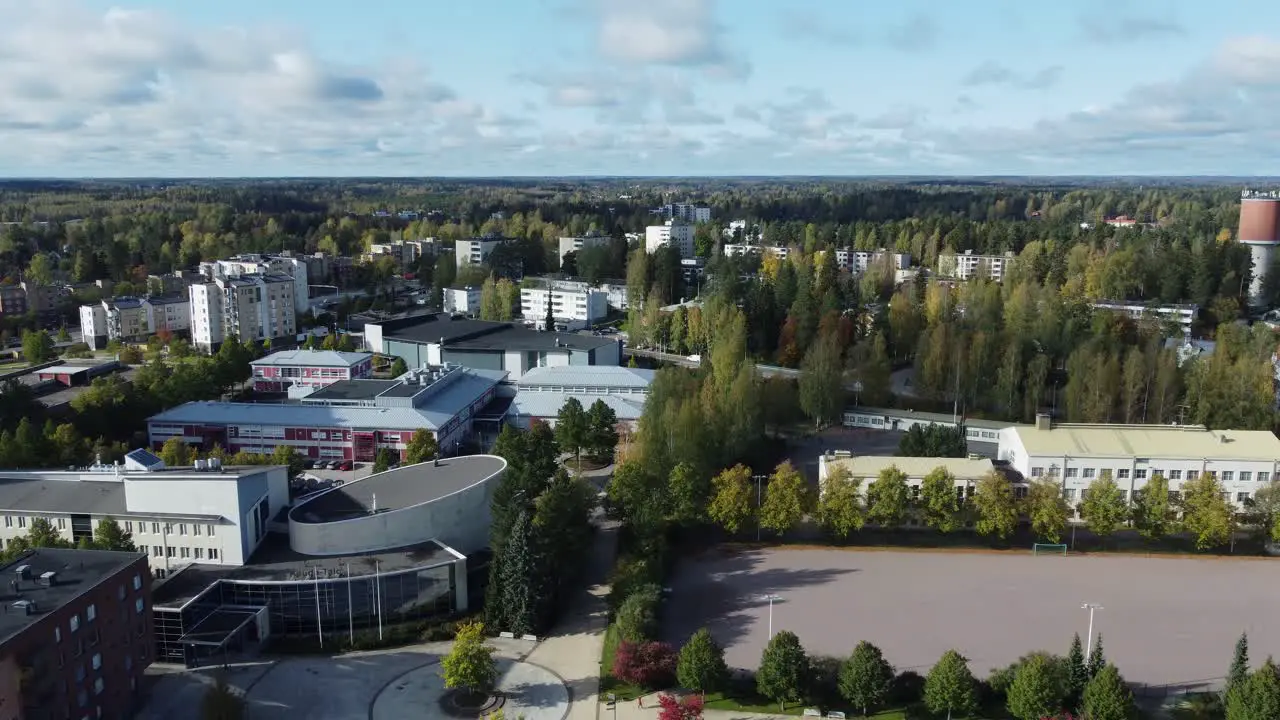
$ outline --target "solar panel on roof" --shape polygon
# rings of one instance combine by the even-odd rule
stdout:
[[[132,469],[149,470],[164,466],[163,461],[153,453],[145,449],[139,448],[130,452],[125,455],[126,467]]]

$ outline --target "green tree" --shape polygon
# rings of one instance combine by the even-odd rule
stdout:
[[[948,720],[955,714],[968,717],[978,709],[978,686],[967,664],[967,660],[955,650],[947,650],[931,669],[926,678],[924,689],[924,702],[929,711],[936,714],[946,713]]]
[[[414,432],[406,446],[405,459],[406,464],[415,464],[424,462],[434,459],[438,453],[437,441],[433,433],[426,429],[419,429]]]
[[[375,460],[371,472],[378,473],[388,470],[396,461],[393,451],[388,448],[379,448],[375,456]]]
[[[1141,535],[1152,540],[1162,538],[1169,532],[1171,511],[1168,481],[1158,472],[1150,477],[1144,487],[1135,490],[1132,511],[1132,523]]]
[[[796,528],[803,519],[809,507],[809,492],[805,479],[787,460],[777,466],[766,487],[760,511],[759,523],[762,527],[781,534]]]
[[[650,528],[658,526],[668,513],[667,508],[669,497],[661,483],[661,479],[650,467],[635,461],[627,461],[617,466],[608,484],[607,495],[610,501],[632,525]]]
[[[681,687],[700,691],[704,693],[718,691],[724,688],[729,677],[729,672],[724,657],[724,650],[714,639],[707,628],[699,628],[680,649],[677,666],[677,679]]]
[[[1124,493],[1114,481],[1110,470],[1104,470],[1090,485],[1081,504],[1081,515],[1090,530],[1104,540],[1122,526],[1129,513]]]
[[[287,466],[290,478],[300,474],[305,468],[305,459],[294,447],[282,444],[274,447],[270,459],[270,464]]]
[[[70,547],[71,543],[65,539],[61,535],[48,519],[40,517],[32,518],[26,538],[31,547],[42,548],[63,548]]]
[[[392,364],[390,368],[390,375],[397,378],[407,373],[408,371],[407,363],[401,358],[397,357]]]
[[[863,716],[867,717],[871,708],[879,706],[887,698],[894,675],[893,668],[884,658],[879,648],[865,641],[860,641],[851,656],[842,663],[839,673],[838,688],[841,696],[855,706],[862,709]]]
[[[740,464],[722,471],[712,479],[712,497],[707,509],[708,517],[730,534],[737,534],[752,514],[751,469]]]
[[[1049,543],[1058,543],[1066,527],[1071,508],[1063,497],[1061,489],[1057,483],[1050,479],[1039,479],[1031,481],[1026,499],[1026,510],[1030,520],[1033,533],[1039,538]]]
[[[459,626],[452,649],[441,660],[446,688],[454,688],[463,690],[474,698],[487,697],[495,687],[497,680],[497,663],[493,656],[494,648],[486,644],[483,623],[469,622]]]
[[[580,460],[582,448],[588,443],[590,430],[588,417],[579,400],[575,397],[570,397],[559,410],[555,427],[555,437],[558,445],[568,451],[574,453],[576,459]]]
[[[597,399],[587,410],[587,438],[586,445],[593,456],[599,459],[612,459],[619,440],[618,429],[618,421],[615,411],[601,399]]]
[[[1222,486],[1214,476],[1203,474],[1195,479],[1184,482],[1182,503],[1183,515],[1183,528],[1195,538],[1197,548],[1203,550],[1224,545],[1230,540],[1234,522],[1234,511],[1229,501],[1224,498],[1225,493]]]
[[[1128,720],[1133,717],[1134,709],[1133,696],[1115,665],[1107,664],[1090,680],[1083,690],[1082,699],[1083,717],[1089,720]],[[1280,713],[1280,704],[1275,708]]]
[[[1014,717],[1023,720],[1038,720],[1055,715],[1061,708],[1063,694],[1060,680],[1057,676],[1058,670],[1050,658],[1039,654],[1030,656],[1017,670],[1007,693],[1007,708]]]
[[[161,460],[169,467],[183,467],[191,464],[191,448],[185,443],[181,437],[171,437],[163,443],[160,453]]]
[[[1280,671],[1269,656],[1260,668],[1249,675],[1247,681],[1231,689],[1225,699],[1226,720],[1260,720],[1280,717]]]
[[[661,588],[654,584],[646,584],[632,590],[615,613],[615,622],[618,632],[622,639],[628,642],[637,643],[654,639],[659,629],[658,611],[661,600]]]
[[[1224,687],[1224,697],[1229,694],[1234,688],[1242,687],[1248,678],[1249,672],[1248,638],[1246,633],[1242,633],[1235,646],[1233,657]]]
[[[828,470],[826,478],[822,482],[817,511],[819,521],[825,530],[838,538],[844,539],[863,527],[866,517],[862,496],[860,478],[853,478],[848,468],[842,465],[835,465]]]
[[[1066,660],[1068,677],[1068,702],[1072,707],[1077,706],[1084,690],[1089,680],[1089,676],[1082,644],[1079,634],[1077,632],[1073,637],[1069,653]]]
[[[1273,480],[1266,485],[1258,489],[1254,494],[1252,505],[1249,509],[1249,520],[1252,525],[1256,536],[1264,542],[1280,542],[1280,480]]]
[[[925,524],[941,532],[946,533],[959,529],[962,525],[960,501],[956,489],[954,476],[944,467],[939,466],[924,477],[922,481],[919,501]]]
[[[692,525],[703,521],[706,515],[711,487],[709,478],[699,472],[689,463],[681,462],[673,468],[669,478],[668,485],[672,509],[672,518],[679,523],[686,525]]]
[[[799,381],[799,396],[801,409],[814,421],[816,428],[838,422],[844,407],[844,383],[841,345],[838,337],[834,333],[821,337],[809,350],[802,363]]]
[[[901,525],[905,520],[909,505],[909,489],[906,479],[906,475],[894,465],[881,470],[876,480],[869,487],[867,493],[867,517],[869,521],[884,527],[896,527]]]
[[[56,352],[54,340],[43,330],[36,331],[24,331],[22,335],[22,353],[25,360],[31,364],[35,364],[47,362],[56,358]]]
[[[502,550],[499,591],[501,600],[503,627],[518,636],[535,633],[539,625],[538,611],[542,588],[541,560],[537,554],[533,537],[533,529],[529,512],[522,508],[516,515]]]
[[[804,699],[810,675],[810,666],[809,659],[797,636],[789,631],[780,631],[770,639],[763,653],[761,663],[756,675],[757,688],[761,695],[778,703],[784,711],[788,702],[799,703]]]
[[[138,552],[130,533],[124,531],[115,519],[108,516],[99,521],[93,532],[93,544],[96,549],[129,552]]]
[[[214,685],[208,688],[202,697],[200,711],[202,720],[242,720],[245,716],[245,702],[241,693],[229,685],[224,675],[218,672]]]
[[[1090,679],[1094,678],[1106,664],[1101,632],[1094,639],[1086,663],[1086,671]]]
[[[551,574],[562,591],[565,584],[579,574],[580,565],[577,561],[584,547],[589,546],[592,532],[590,521],[591,512],[595,505],[595,492],[585,481],[570,475],[561,467],[536,500],[533,521],[539,552],[545,559]]]

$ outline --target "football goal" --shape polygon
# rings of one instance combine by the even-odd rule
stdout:
[[[1052,555],[1059,555],[1066,556],[1068,553],[1068,545],[1064,544],[1033,544],[1033,555],[1047,554]]]

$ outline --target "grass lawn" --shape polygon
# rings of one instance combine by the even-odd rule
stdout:
[[[614,657],[621,640],[617,627],[611,623],[607,628],[604,639],[600,667],[600,701],[607,701],[607,694],[614,693],[618,702],[633,701],[645,693],[644,689],[623,682],[612,675]]]

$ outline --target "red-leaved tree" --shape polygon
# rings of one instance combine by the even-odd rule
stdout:
[[[670,695],[664,694],[658,697],[660,707],[659,720],[701,720],[703,711],[704,703],[702,695],[688,695],[681,701]]]
[[[670,686],[674,678],[677,660],[676,650],[668,643],[648,641],[634,643],[623,641],[618,647],[614,658],[613,675],[622,681],[649,689],[658,689]]]

